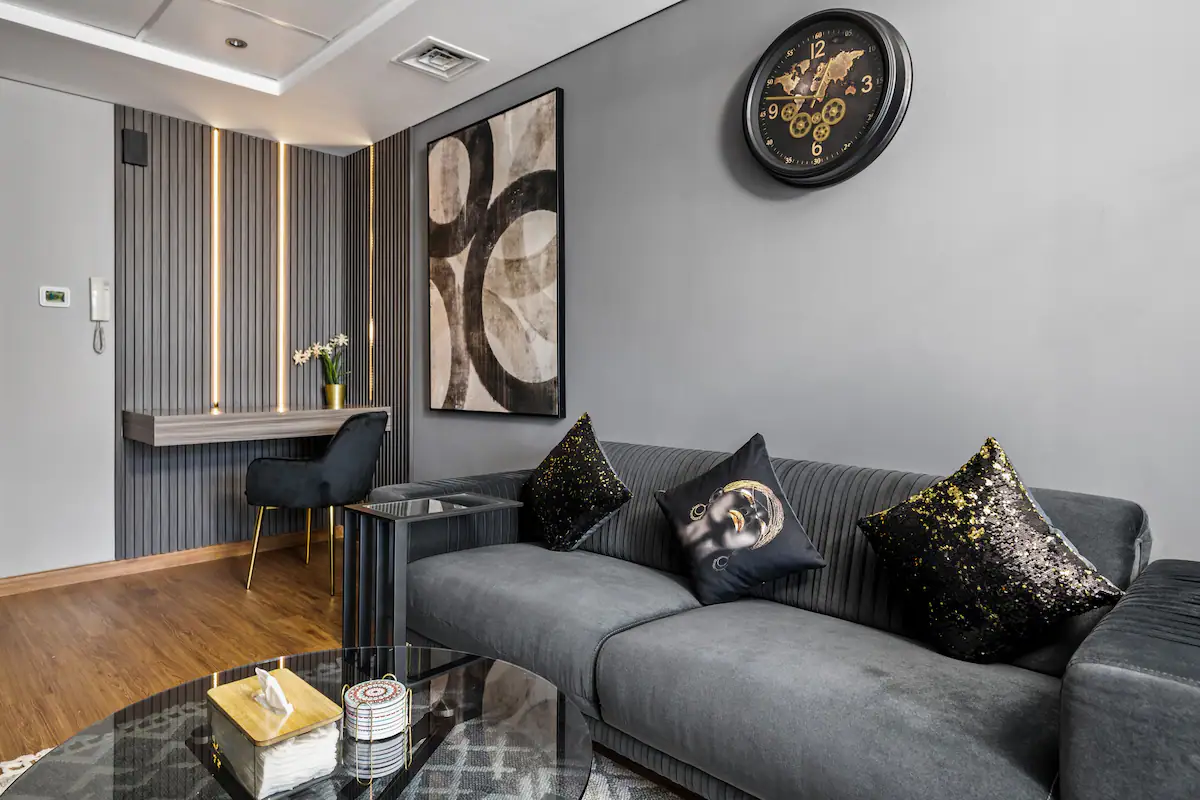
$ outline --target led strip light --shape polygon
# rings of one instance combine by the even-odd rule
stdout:
[[[212,235],[211,248],[211,286],[212,290],[211,305],[211,407],[215,414],[220,412],[221,367],[221,340],[220,335],[221,313],[221,182],[220,178],[221,162],[221,130],[214,128],[212,132],[212,188],[211,231]]]
[[[287,391],[286,376],[287,362],[286,320],[287,308],[286,299],[287,259],[286,156],[287,144],[278,143],[278,232],[277,251],[278,255],[277,276],[277,410],[281,413],[287,410]]]
[[[370,159],[369,190],[368,237],[368,394],[368,401],[373,403],[374,385],[374,356],[375,334],[374,301],[374,281],[375,231],[374,227],[375,213],[375,181],[376,177],[375,160],[375,145],[371,144],[369,153]]]

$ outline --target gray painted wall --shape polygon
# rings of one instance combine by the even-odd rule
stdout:
[[[590,411],[603,438],[732,450],[757,430],[780,456],[945,473],[956,469],[989,434],[998,437],[1030,484],[1129,497],[1148,506],[1156,528],[1155,555],[1200,558],[1200,535],[1193,522],[1199,327],[1192,312],[1200,285],[1200,141],[1195,136],[1200,110],[1182,88],[1193,71],[1186,33],[1200,24],[1200,5],[1174,0],[1131,4],[1117,0],[1014,0],[1000,4],[951,0],[871,0],[864,5],[894,22],[912,47],[917,82],[909,116],[889,150],[868,170],[844,185],[809,193],[775,184],[753,164],[741,138],[737,113],[748,72],[763,49],[789,24],[823,4],[776,0],[689,0],[417,127],[413,133],[414,246],[412,466],[414,479],[535,465],[581,412]],[[558,423],[429,412],[426,372],[425,147],[430,140],[558,85],[565,89],[565,251],[568,420]],[[1152,71],[1135,66],[1153,53]]]
[[[111,560],[114,554],[113,483],[114,358],[112,350],[97,356],[92,349],[93,324],[89,320],[89,276],[113,277],[113,240],[112,105],[0,79],[0,330],[3,336],[3,380],[0,384],[0,504],[4,517],[0,527],[0,577]],[[72,290],[72,307],[65,309],[42,308],[37,304],[40,285],[62,285]],[[112,324],[106,325],[111,344]]]

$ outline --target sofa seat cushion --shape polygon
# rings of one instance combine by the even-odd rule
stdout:
[[[684,578],[622,560],[586,552],[553,552],[540,544],[506,544],[432,556],[408,565],[408,628],[444,646],[508,661],[545,677],[576,702],[583,711],[596,717],[594,667],[599,647],[610,635],[654,619],[699,607]]]
[[[1060,680],[1010,665],[981,665],[956,661],[912,640],[847,621],[762,600],[742,600],[665,618],[613,636],[603,645],[596,669],[601,720],[650,746],[763,800],[810,797],[826,800],[1046,800],[1056,777]]]

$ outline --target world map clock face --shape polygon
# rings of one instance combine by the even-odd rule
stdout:
[[[779,46],[769,58],[773,64],[759,88],[758,135],[766,150],[788,171],[796,174],[807,169],[826,170],[852,153],[856,147],[867,144],[863,139],[878,117],[889,78],[880,45],[870,33],[845,20],[831,20],[804,28],[791,40]]]

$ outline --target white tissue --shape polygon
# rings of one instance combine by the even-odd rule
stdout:
[[[268,672],[257,667],[255,671],[260,683],[261,692],[254,695],[254,699],[265,708],[281,716],[285,716],[291,713],[294,709],[293,705],[289,703],[283,690],[277,679]]]

